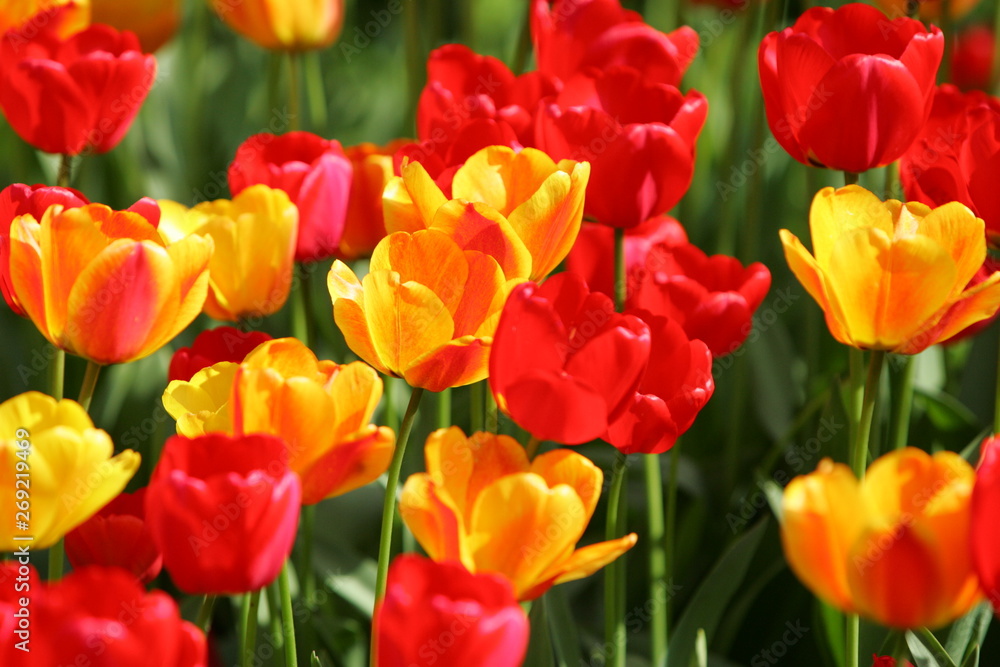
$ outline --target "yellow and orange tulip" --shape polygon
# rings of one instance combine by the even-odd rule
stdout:
[[[589,459],[568,449],[551,450],[529,462],[523,446],[507,436],[479,432],[468,437],[457,427],[435,431],[427,439],[425,451],[427,472],[409,476],[400,501],[401,516],[429,556],[438,561],[460,560],[470,572],[493,572],[510,579],[519,600],[535,599],[553,585],[589,576],[630,549],[638,541],[635,534],[575,549],[596,508],[604,475]]]
[[[37,392],[25,392],[0,404],[0,507],[10,518],[0,536],[0,551],[9,552],[26,545],[31,549],[47,548],[95,514],[121,492],[140,466],[141,456],[130,449],[115,455],[112,440],[106,432],[96,428],[84,409],[73,400],[59,400]],[[16,529],[16,512],[23,512],[24,529]],[[30,541],[15,538],[32,537]]]
[[[9,30],[22,26],[34,20],[38,22],[55,20],[60,22],[58,32],[62,37],[66,37],[87,27],[91,21],[91,11],[90,0],[0,0],[0,37]],[[42,12],[58,9],[65,8],[57,13],[38,15]]]
[[[957,454],[943,451],[932,456],[920,450],[908,447],[883,456],[871,465],[864,480],[859,482],[848,467],[825,458],[814,473],[796,478],[787,486],[783,498],[782,539],[786,558],[799,579],[817,596],[845,612],[858,613],[885,626],[900,628],[939,627],[965,614],[981,597],[968,546],[970,538],[971,496],[976,472]]]
[[[90,0],[92,7],[92,21],[113,26],[119,30],[133,31],[138,36],[144,52],[149,53],[157,50],[173,36],[180,24],[180,8],[178,0]]]
[[[178,434],[193,438],[209,432],[236,434],[264,433],[279,436],[285,440],[289,457],[288,466],[301,477],[303,504],[314,504],[325,498],[343,494],[373,481],[388,468],[394,449],[394,435],[391,429],[369,423],[382,393],[382,381],[371,367],[361,362],[339,365],[331,361],[321,361],[297,339],[288,338],[268,341],[259,346],[240,364],[222,362],[200,372],[189,382],[172,381],[163,395],[164,407],[177,421]]]
[[[344,15],[344,0],[209,0],[212,9],[230,28],[263,48],[290,51],[302,51],[328,47],[336,40],[342,30]]]
[[[211,238],[190,237],[166,245],[151,223],[137,213],[113,211],[105,205],[95,204],[65,210],[58,205],[47,208],[40,221],[27,214],[14,219],[11,225],[10,269],[15,297],[44,336],[56,347],[101,364],[128,362],[149,355],[174,338],[201,312],[208,291],[208,267],[213,247]]]
[[[353,166],[353,175],[343,233],[339,246],[339,256],[344,260],[370,255],[380,240],[387,235],[382,208],[382,196],[386,183],[393,178],[393,156],[398,149],[411,141],[406,139],[398,139],[382,147],[368,142],[345,148],[345,154]]]
[[[974,287],[966,288],[987,257],[983,222],[964,205],[954,202],[933,209],[918,202],[880,201],[874,194],[856,185],[839,189],[825,188],[815,196],[810,213],[813,256],[788,229],[780,232],[789,266],[800,282],[823,309],[830,332],[839,342],[859,348],[914,354],[961,331],[969,325],[992,316],[1000,306],[1000,271]]]
[[[166,239],[177,240],[192,235],[212,238],[215,250],[209,265],[210,289],[204,308],[209,316],[221,321],[236,321],[246,318],[267,316],[281,309],[288,297],[292,282],[298,225],[298,211],[285,192],[262,185],[256,185],[243,190],[232,200],[223,199],[199,204],[189,210],[176,202],[163,200],[159,202],[162,213],[160,232]]]
[[[540,282],[566,257],[579,232],[583,214],[585,192],[590,173],[590,164],[565,160],[556,163],[544,152],[529,147],[517,152],[507,146],[491,146],[478,151],[457,170],[452,181],[452,200],[448,199],[419,162],[412,162],[402,166],[402,176],[393,178],[386,186],[383,199],[386,230],[390,232],[441,229],[453,234],[470,248],[486,250],[500,257],[495,248],[501,240],[506,254],[512,258],[527,254],[527,263],[504,262],[505,274],[512,278],[525,274],[529,280]]]

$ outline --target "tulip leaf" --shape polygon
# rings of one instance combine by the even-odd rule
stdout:
[[[529,615],[530,631],[530,637],[526,657],[522,663],[523,667],[555,667],[553,648],[549,632],[545,596],[532,602]]]
[[[969,656],[972,649],[983,642],[993,616],[993,610],[989,602],[985,601],[975,607],[968,613],[952,625],[945,647],[949,655],[965,658]]]
[[[697,633],[694,654],[691,660],[690,667],[707,667],[708,656],[707,655],[707,638],[704,629],[699,628]]]
[[[558,586],[549,590],[545,595],[545,611],[548,619],[553,645],[557,658],[557,664],[561,667],[568,665],[580,665],[583,661],[579,633],[563,588]]]
[[[971,650],[962,664],[961,667],[978,667],[979,664],[980,650],[978,645],[973,645]]]
[[[818,616],[824,632],[825,643],[836,666],[843,667],[846,661],[845,652],[845,621],[844,614],[830,604],[817,599],[816,604]]]
[[[677,626],[670,638],[666,667],[687,667],[696,649],[699,631],[703,630],[707,634],[713,634],[720,621],[727,611],[731,600],[741,586],[756,552],[766,532],[770,522],[769,517],[765,517],[733,542],[705,578],[680,617]]]
[[[906,631],[906,642],[917,667],[957,667],[953,659],[931,632],[924,628],[914,631]]]

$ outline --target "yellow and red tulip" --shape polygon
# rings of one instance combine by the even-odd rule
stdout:
[[[341,33],[344,16],[344,0],[297,0],[293,2],[286,0],[209,0],[212,9],[230,28],[263,48],[290,51],[299,51],[325,48],[333,43]]]

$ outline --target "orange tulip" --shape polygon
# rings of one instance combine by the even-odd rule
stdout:
[[[784,491],[782,537],[786,558],[799,579],[817,596],[847,613],[858,613],[888,627],[905,628],[942,626],[965,614],[981,597],[969,550],[972,490],[976,473],[957,453],[941,452],[931,456],[921,450],[908,448],[889,453],[873,463],[860,484],[848,467],[825,458],[814,473],[795,478]]]
[[[210,237],[214,242],[215,250],[210,263],[210,289],[204,309],[209,316],[222,321],[237,321],[245,318],[266,316],[278,312],[286,301],[291,287],[298,226],[298,211],[285,192],[262,185],[256,185],[245,189],[230,201],[223,199],[199,204],[189,210],[176,202],[164,200],[159,202],[163,217],[159,228],[161,235],[172,240],[191,235]]]
[[[498,236],[497,230],[485,235],[480,232],[487,219],[500,230],[511,248],[507,254],[527,252],[528,265],[512,267],[519,273],[526,272],[528,280],[541,281],[566,257],[579,232],[583,214],[584,197],[590,173],[590,164],[565,160],[556,163],[542,151],[530,147],[517,152],[506,146],[490,146],[475,153],[454,174],[450,201],[419,162],[403,165],[401,177],[394,178],[387,184],[383,198],[386,228],[389,232],[434,229],[447,230],[470,242],[470,248],[478,249]],[[471,203],[477,217],[485,222],[475,225],[457,226],[454,211]],[[506,268],[507,277],[516,277]]]
[[[538,597],[553,585],[586,577],[619,557],[637,542],[636,534],[575,549],[594,512],[603,483],[603,472],[588,459],[568,449],[551,450],[529,462],[523,447],[510,437],[479,432],[468,437],[457,426],[432,432],[426,443],[425,454],[428,473],[412,474],[405,484],[400,503],[401,516],[429,556],[437,561],[460,560],[470,572],[495,572],[510,580],[520,601]]]
[[[919,18],[926,21],[936,21],[940,20],[944,6],[943,0],[918,0]],[[891,18],[907,16],[911,0],[876,0],[876,4]],[[970,12],[979,2],[979,0],[950,0],[949,10],[952,20],[960,19]]]
[[[150,53],[158,49],[172,37],[178,28],[180,20],[180,9],[178,0],[90,0],[92,5],[92,21],[113,26],[119,30],[128,30],[137,34],[144,52]]]
[[[874,194],[855,185],[839,189],[825,188],[816,195],[809,213],[814,255],[810,255],[799,240],[787,230],[780,231],[787,261],[794,274],[825,312],[827,324],[834,338],[846,345],[912,355],[961,331],[969,325],[992,316],[1000,306],[1000,271],[973,287],[966,287],[987,258],[983,222],[964,205],[954,202],[933,209],[917,202],[880,201]]]
[[[39,29],[50,21],[59,21],[58,34],[64,38],[87,27],[91,20],[90,0],[0,0],[0,37],[9,30],[31,23]]]
[[[230,28],[263,48],[296,51],[325,48],[331,45],[341,33],[344,15],[344,0],[209,0],[213,10]]]
[[[340,258],[347,260],[370,255],[380,240],[387,235],[382,208],[382,194],[386,184],[393,176],[393,156],[399,148],[410,142],[405,139],[398,139],[382,147],[369,142],[346,148],[345,153],[354,168],[343,234],[339,246]]]
[[[474,205],[452,202],[456,206],[442,213],[456,229],[478,230],[478,237],[466,241],[467,245],[438,229],[394,233],[379,242],[370,261],[369,272],[361,281],[345,263],[335,260],[327,280],[333,304],[334,318],[352,351],[381,372],[404,378],[411,386],[436,391],[477,382],[487,377],[489,352],[502,307],[511,289],[522,280],[505,278],[504,269],[530,262],[527,252],[514,246],[494,220],[480,216]]]
[[[341,495],[373,481],[388,468],[394,448],[394,435],[391,429],[369,423],[382,393],[382,381],[373,369],[361,362],[339,365],[331,361],[319,361],[310,350],[293,337],[265,342],[248,355],[241,364],[222,362],[200,371],[189,382],[172,381],[162,397],[165,408],[177,421],[178,434],[193,438],[211,432],[234,434],[270,434],[284,438],[288,450],[289,466],[302,479],[302,504],[314,504],[325,498]]]
[[[13,288],[18,301],[44,336],[57,347],[102,364],[128,362],[153,353],[176,336],[201,312],[208,291],[208,266],[213,247],[212,239],[191,237],[166,245],[152,224],[136,212],[118,212],[99,204],[67,209],[57,205],[47,209],[39,222],[29,214],[15,218],[11,225],[10,269]]]

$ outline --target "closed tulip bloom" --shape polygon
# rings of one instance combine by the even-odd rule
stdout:
[[[928,32],[919,21],[903,17],[890,20],[876,8],[856,2],[839,8],[815,7],[805,11],[792,27],[766,35],[758,52],[759,71],[768,122],[776,139],[794,159],[804,164],[858,173],[896,161],[916,138],[930,111],[936,76],[945,45],[941,31],[933,25]]]
[[[302,499],[304,504],[313,504],[325,498],[340,495],[373,481],[388,469],[394,448],[394,435],[391,429],[374,425],[371,420],[382,394],[383,385],[375,370],[362,362],[339,365],[331,361],[321,361],[297,339],[285,338],[265,342],[248,355],[241,364],[220,363],[196,373],[189,382],[171,382],[163,397],[165,408],[177,421],[178,433],[191,437],[217,431],[229,433],[263,433],[279,436],[286,443],[289,467],[302,479]]]
[[[59,206],[49,207],[38,221],[31,214],[17,217],[11,225],[11,277],[16,299],[49,342],[69,352],[102,364],[130,362],[153,353],[180,333],[201,311],[207,297],[212,240],[193,236],[166,245],[151,222],[137,213],[114,211],[99,204],[64,210]]]
[[[971,500],[975,471],[957,454],[945,451],[932,455],[911,447],[883,455],[871,465],[864,480],[859,482],[848,467],[825,458],[814,473],[796,478],[786,487],[782,502],[782,542],[789,565],[806,587],[821,599],[847,613],[857,613],[884,626],[902,629],[942,626],[967,613],[981,597],[969,551]]]
[[[290,554],[298,525],[301,496],[299,477],[288,468],[285,443],[278,437],[261,434],[237,436],[212,434],[192,439],[177,435],[168,439],[146,492],[146,521],[154,541],[163,555],[163,563],[178,588],[190,594],[235,594],[258,590],[274,581]]]
[[[145,52],[154,52],[166,43],[175,33],[180,23],[180,9],[178,0],[90,0],[92,7],[92,22],[110,25],[119,30],[126,30],[136,33]]]
[[[283,190],[299,210],[299,223],[295,246],[295,260],[305,262],[321,260],[338,254],[340,242],[344,232],[345,216],[352,184],[352,166],[338,141],[325,139],[309,132],[291,132],[283,135],[263,134],[253,135],[241,144],[227,173],[230,191],[236,196],[251,185],[260,184]]]
[[[590,172],[589,165],[566,160],[557,163],[540,150],[528,148],[518,152],[504,146],[490,146],[475,153],[454,174],[449,197],[432,181],[421,163],[409,163],[402,168],[402,176],[389,181],[383,196],[386,228],[389,232],[439,229],[450,232],[469,249],[489,251],[500,261],[508,278],[523,277],[540,281],[558,266],[568,253],[578,234],[584,210],[584,197]]]
[[[570,444],[580,444],[605,435],[609,426],[629,407],[650,357],[650,334],[647,325],[636,317],[615,313],[613,302],[603,294],[590,292],[582,279],[571,273],[560,273],[540,285],[524,283],[512,292],[503,310],[491,350],[489,384],[500,410],[538,439]]]
[[[187,382],[198,372],[219,362],[225,361],[239,363],[260,344],[272,339],[267,333],[260,331],[242,331],[234,327],[222,326],[199,333],[192,346],[179,349],[172,356],[168,373],[168,381],[180,380]]]
[[[914,354],[955,334],[970,325],[993,315],[1000,305],[1000,271],[972,288],[966,287],[987,258],[983,223],[965,205],[955,202],[933,209],[917,202],[880,201],[875,195],[855,185],[836,190],[826,187],[815,196],[810,213],[813,256],[789,230],[780,230],[786,258],[794,274],[824,311],[831,334],[841,343],[860,348]]]
[[[400,515],[429,556],[438,561],[460,561],[470,572],[499,574],[512,583],[518,600],[533,600],[554,585],[586,577],[619,557],[637,542],[635,533],[577,549],[577,545],[594,512],[603,483],[603,472],[588,459],[566,448],[547,452],[529,462],[524,448],[511,437],[479,432],[467,437],[457,426],[432,432],[425,445],[426,472],[409,476],[400,499]]]
[[[344,16],[344,0],[298,0],[291,2],[284,0],[244,0],[240,3],[229,0],[209,0],[213,10],[229,27],[262,48],[291,51],[301,51],[326,48],[331,45],[341,33]]]
[[[119,32],[110,26],[95,25],[65,38],[59,37],[57,21],[49,21],[40,26],[27,25],[22,29],[8,32],[0,43],[0,106],[10,125],[24,141],[45,152],[75,155],[86,150],[101,153],[111,150],[125,135],[156,78],[156,59],[143,53],[137,38],[130,32]]]
[[[387,235],[383,213],[382,196],[385,186],[393,176],[393,155],[408,141],[404,139],[391,142],[383,147],[368,142],[346,148],[345,154],[354,169],[344,226],[337,253],[341,259],[348,260],[370,255],[380,240]]]
[[[66,557],[75,570],[88,565],[99,565],[109,567],[119,567],[130,572],[143,584],[151,582],[162,570],[162,556],[153,541],[145,521],[145,487],[132,494],[122,493],[87,521],[65,535]]]
[[[209,290],[204,306],[205,313],[220,321],[234,321],[271,315],[282,308],[291,290],[298,217],[296,208],[283,191],[258,184],[241,192],[231,200],[222,199],[199,204],[189,210],[176,202],[162,200],[160,204],[164,219],[160,228],[160,233],[174,243],[191,236],[210,238],[215,245],[209,265]]]
[[[951,76],[953,83],[962,90],[990,90],[992,79],[992,66],[996,45],[994,31],[987,25],[974,25],[962,31],[957,36],[951,62]]]
[[[1000,537],[995,530],[997,511],[1000,511],[1000,440],[994,435],[983,442],[981,449],[981,457],[972,493],[971,510],[971,545],[972,561],[983,590],[995,609],[1000,609]]]
[[[438,229],[393,233],[380,242],[373,253],[368,272],[361,281],[342,261],[335,261],[328,276],[328,287],[333,303],[334,318],[352,351],[379,371],[405,379],[412,386],[435,391],[473,383],[486,378],[489,352],[499,315],[510,289],[523,279],[516,270],[509,280],[498,258],[510,267],[529,267],[527,253],[503,256],[507,249],[518,250],[497,219],[485,216],[477,206],[455,201],[456,207],[443,207],[456,231],[454,236]]]
[[[0,551],[11,552],[27,542],[14,540],[18,536],[32,536],[29,546],[33,549],[46,549],[92,516],[121,492],[140,465],[140,455],[129,449],[115,456],[111,438],[105,431],[96,429],[83,407],[71,400],[58,400],[34,391],[21,394],[0,404],[0,461],[3,465],[0,488],[0,506],[11,516],[10,530],[0,534]],[[16,512],[22,512],[29,528],[13,530]]]
[[[589,162],[592,169],[587,189],[585,213],[596,221],[613,227],[628,228],[665,213],[678,203],[689,187],[693,176],[696,142],[706,119],[708,105],[704,95],[693,90],[684,95],[672,85],[647,81],[639,69],[619,66],[608,70],[591,70],[589,76],[577,76],[538,113],[536,136],[539,147],[555,159],[569,159]]]
[[[16,636],[3,637],[0,660],[3,664],[24,667],[50,667],[54,665],[86,665],[90,667],[120,667],[126,665],[142,665],[146,667],[206,667],[208,663],[206,639],[201,630],[181,617],[177,604],[167,593],[157,590],[147,592],[133,576],[121,568],[89,566],[77,569],[55,582],[39,582],[32,569],[32,582],[28,591],[14,593],[14,585],[4,586],[0,594],[0,615],[12,618],[18,603],[17,596],[28,595],[31,625],[27,652],[15,648]],[[13,581],[14,571],[0,573],[4,578]]]
[[[57,35],[64,38],[87,27],[90,22],[91,13],[90,0],[0,0],[0,35],[11,29],[32,26],[37,30],[43,26],[51,25]]]
[[[414,554],[405,554],[396,558],[389,570],[385,597],[378,604],[373,621],[377,644],[377,667],[409,667],[430,662],[441,667],[519,667],[524,659],[529,637],[529,620],[515,599],[510,583],[499,576],[485,573],[473,574],[458,562],[439,563]],[[451,637],[447,643],[441,637]]]

